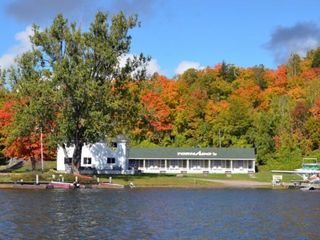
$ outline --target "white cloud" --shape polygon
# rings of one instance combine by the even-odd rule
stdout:
[[[155,73],[158,73],[163,74],[163,73],[160,66],[157,61],[156,59],[151,59],[151,60],[148,64],[146,68],[147,72],[147,74],[151,75]]]
[[[15,35],[15,39],[17,43],[17,44],[12,47],[8,50],[8,52],[1,56],[0,57],[0,67],[3,68],[7,68],[11,65],[14,64],[14,59],[19,55],[31,49],[31,43],[29,37],[32,33],[32,28],[31,26],[27,26],[25,30],[21,32],[19,32]]]
[[[162,72],[161,68],[156,59],[151,59],[147,65],[146,67],[147,75],[153,75],[154,73],[158,73],[163,74],[163,70]],[[126,63],[127,59],[132,59],[134,55],[132,54],[126,54],[120,58],[119,63],[120,67],[124,67]]]
[[[191,68],[193,68],[199,70],[204,68],[199,62],[189,61],[182,61],[177,67],[175,70],[176,75],[177,74],[181,74],[185,72],[187,70]]]

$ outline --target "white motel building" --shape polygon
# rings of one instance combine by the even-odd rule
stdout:
[[[136,172],[147,173],[161,173],[165,174],[190,173],[255,173],[255,154],[253,148],[169,148],[165,147],[147,148],[128,148],[128,141],[122,137],[118,137],[113,141],[114,145],[113,148],[102,142],[93,144],[87,144],[83,146],[80,167],[83,169],[91,170],[99,174],[132,174]],[[74,147],[68,147],[64,149],[59,146],[57,154],[57,170],[62,171],[69,171]]]

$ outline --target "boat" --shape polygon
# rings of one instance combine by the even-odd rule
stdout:
[[[308,185],[300,189],[303,191],[316,191],[314,190],[319,191],[320,189],[320,178],[315,178],[317,179],[311,180],[311,181]]]
[[[309,182],[316,178],[319,178],[320,176],[320,164],[317,160],[317,158],[304,158],[303,161],[301,168],[293,170],[273,170],[270,172],[275,173],[294,174],[301,176],[303,179],[303,181]]]
[[[288,186],[288,188],[295,189],[300,189],[304,191],[311,190],[320,190],[320,164],[317,160],[317,158],[304,158],[302,164],[301,168],[293,170],[272,170],[272,173],[294,174],[295,174],[303,178],[301,179],[303,180],[292,180],[292,185]]]
[[[52,189],[52,188],[55,189],[74,189],[79,188],[81,187],[79,183],[77,182],[72,183],[64,182],[50,181],[52,182],[48,183],[47,188]]]

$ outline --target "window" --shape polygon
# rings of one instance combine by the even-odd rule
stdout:
[[[67,164],[71,164],[72,162],[72,158],[65,157],[64,159],[64,163]]]
[[[83,158],[83,163],[86,164],[91,164],[91,158]]]
[[[110,164],[114,164],[115,162],[115,158],[107,158],[107,163]]]

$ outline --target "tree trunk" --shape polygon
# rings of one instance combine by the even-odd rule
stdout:
[[[78,173],[78,170],[80,166],[81,158],[83,144],[84,143],[80,141],[75,144],[75,147],[72,160],[72,172]]]
[[[33,172],[36,168],[36,160],[33,158],[31,158],[31,162],[32,170]]]

